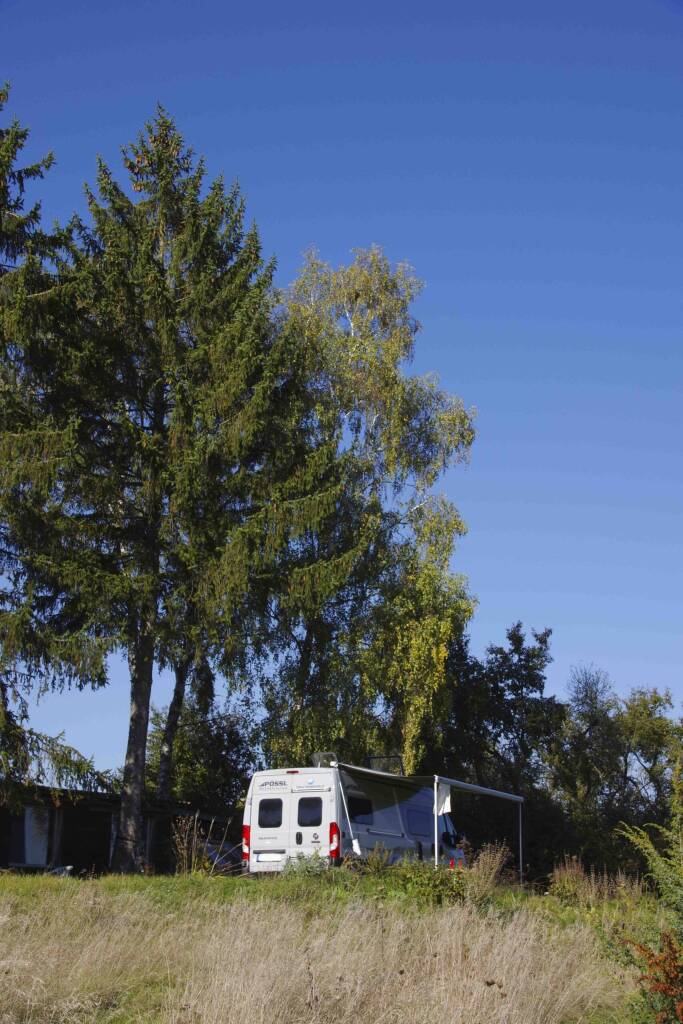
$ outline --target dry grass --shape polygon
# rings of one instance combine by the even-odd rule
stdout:
[[[577,857],[565,857],[564,863],[555,867],[550,879],[550,892],[563,902],[589,907],[597,907],[606,901],[626,899],[635,902],[642,898],[644,890],[642,882],[639,878],[627,875],[623,872],[611,875],[606,872],[599,873],[592,869],[588,872]]]
[[[509,850],[503,845],[499,844],[485,845],[479,852],[466,872],[466,891],[469,901],[477,905],[484,905],[493,894],[498,886],[506,864],[510,858]]]
[[[0,1021],[4,1024],[120,1024],[131,1021],[182,1024],[355,1024],[360,1019],[378,1024],[420,1024],[440,1020],[455,1024],[554,1024],[584,1020],[596,1009],[604,1015],[622,1006],[629,982],[600,957],[591,932],[583,928],[558,929],[523,911],[505,921],[480,914],[468,905],[415,914],[391,905],[359,903],[320,913],[268,899],[237,899],[229,903],[187,901],[165,910],[138,893],[65,880],[47,889],[38,900],[0,899]]]

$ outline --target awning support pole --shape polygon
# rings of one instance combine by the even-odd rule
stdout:
[[[434,780],[434,865],[437,869],[439,862],[438,828],[438,776],[435,775]]]
[[[352,851],[355,853],[354,844],[355,839],[352,826],[341,776],[338,768],[336,768],[337,776],[337,780],[342,800],[342,802],[348,825],[351,842]],[[343,843],[341,851],[343,854]]]
[[[523,883],[523,837],[522,830],[523,826],[522,811],[522,804],[518,803],[518,821],[519,843],[519,875],[520,887]]]

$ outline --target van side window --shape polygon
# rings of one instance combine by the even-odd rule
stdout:
[[[407,827],[410,834],[426,837],[432,837],[434,830],[434,818],[427,810],[407,809]]]
[[[304,797],[299,799],[298,806],[298,825],[304,827],[316,827],[321,825],[322,819],[322,799],[319,797]]]
[[[360,824],[373,825],[373,814],[372,803],[368,798],[349,794],[348,801],[349,816],[351,821]]]
[[[258,821],[258,826],[262,828],[277,828],[281,826],[282,822],[282,799],[262,799],[259,804]]]

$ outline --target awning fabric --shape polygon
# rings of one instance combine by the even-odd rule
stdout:
[[[395,786],[405,786],[417,789],[432,787],[437,783],[480,795],[489,796],[508,800],[518,803],[524,803],[524,798],[519,795],[484,787],[439,775],[425,775],[401,776],[388,772],[384,772],[339,762],[336,765],[353,777],[373,779],[390,783]]]

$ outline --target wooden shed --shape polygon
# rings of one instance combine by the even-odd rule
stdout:
[[[69,790],[54,790],[47,787],[27,788],[20,807],[0,807],[0,867],[26,871],[40,871],[69,867],[75,874],[107,872],[110,868],[115,849],[120,802],[118,794]],[[174,819],[192,816],[196,813],[188,806],[176,803],[164,805],[149,800],[144,809],[146,860],[151,870],[164,871],[173,870],[174,864],[170,846],[170,830]],[[206,832],[212,827],[213,833],[225,827],[227,820],[224,812],[213,815],[206,813],[196,814]]]

